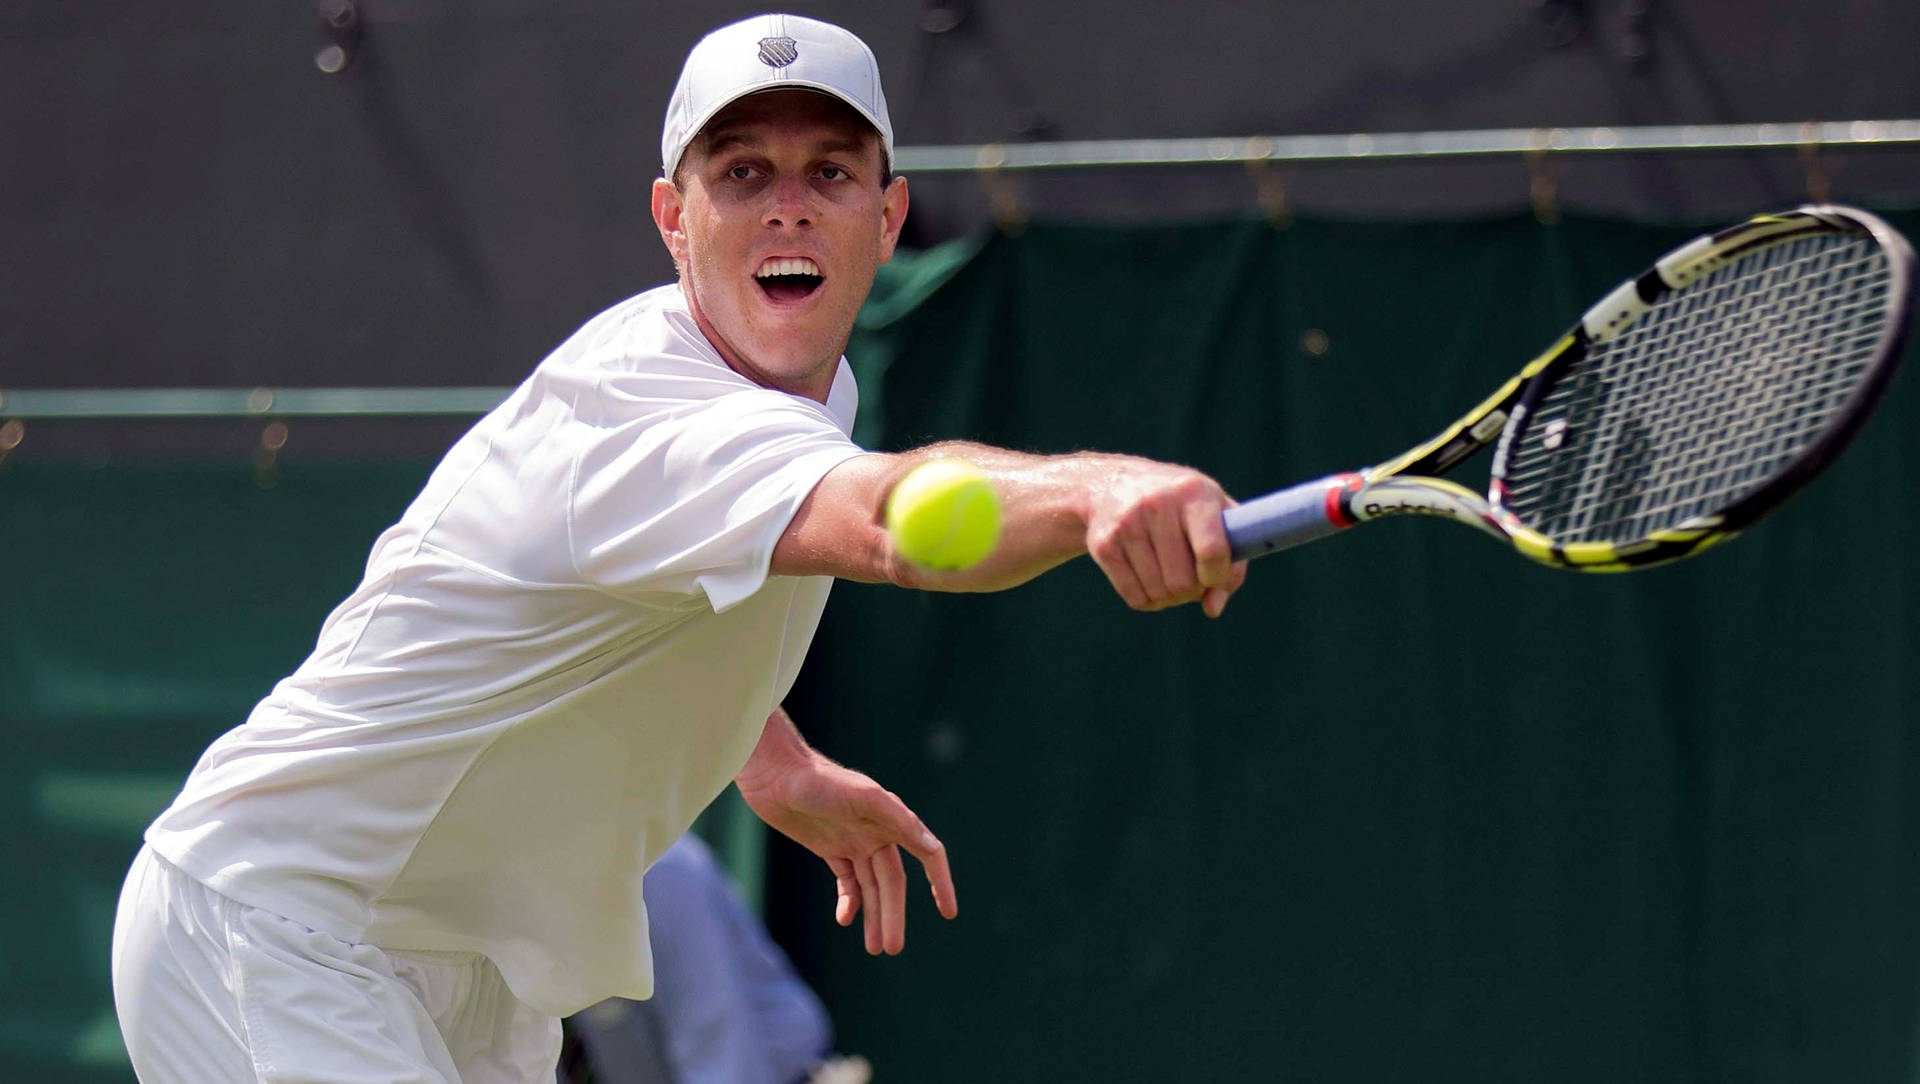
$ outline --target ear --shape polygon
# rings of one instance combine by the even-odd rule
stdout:
[[[880,253],[880,262],[885,263],[891,259],[906,217],[909,205],[908,182],[904,176],[895,176],[883,196],[882,212],[883,230]]]
[[[684,204],[681,193],[668,178],[659,178],[654,181],[651,197],[651,206],[653,217],[663,242],[677,265],[684,266],[688,256],[687,241],[683,218]]]

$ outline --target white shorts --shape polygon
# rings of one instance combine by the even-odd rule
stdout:
[[[112,945],[113,988],[120,1024],[136,1073],[143,1084],[216,1084],[245,1082],[355,1084],[553,1084],[561,1039],[560,1020],[536,1012],[515,999],[490,961],[474,954],[401,952],[343,941],[215,893],[143,847],[128,875],[119,903]]]

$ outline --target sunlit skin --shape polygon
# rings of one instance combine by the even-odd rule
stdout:
[[[908,208],[907,182],[896,176],[883,189],[884,158],[878,134],[846,105],[822,93],[783,89],[751,95],[723,110],[688,147],[675,179],[656,179],[652,194],[652,214],[678,269],[694,320],[731,368],[759,385],[825,402],[856,316],[879,265],[891,258]],[[804,298],[771,297],[755,276],[773,258],[812,259],[823,280]]]

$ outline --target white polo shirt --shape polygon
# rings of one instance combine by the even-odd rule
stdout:
[[[652,290],[599,315],[540,364],[527,381],[452,448],[401,520],[376,540],[362,583],[325,621],[312,656],[201,758],[178,798],[146,832],[156,852],[218,892],[345,939],[395,949],[473,951],[490,956],[521,1001],[562,1016],[608,996],[647,997],[653,983],[641,875],[738,771],[799,670],[832,581],[767,576],[772,548],[798,506],[830,468],[861,451],[850,440],[857,390],[843,358],[826,406],[755,385],[731,370],[698,330],[678,285]]]

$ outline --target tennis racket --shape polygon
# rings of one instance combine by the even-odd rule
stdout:
[[[1884,393],[1905,345],[1913,296],[1914,252],[1904,237],[1876,216],[1841,205],[1812,205],[1755,218],[1681,246],[1592,306],[1563,337],[1472,410],[1429,440],[1382,464],[1295,485],[1229,509],[1223,517],[1235,559],[1274,553],[1374,519],[1403,515],[1435,516],[1471,525],[1540,563],[1580,571],[1629,571],[1688,556],[1734,536],[1809,482],[1844,449]],[[1489,444],[1495,445],[1486,497],[1440,477]]]

